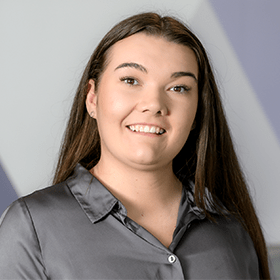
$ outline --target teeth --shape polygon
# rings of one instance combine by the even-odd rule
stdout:
[[[144,131],[146,133],[148,133],[150,130],[148,126],[145,126]]]
[[[149,126],[145,125],[147,126],[136,125],[132,125],[127,127],[129,128],[129,129],[135,132],[141,132],[155,134],[162,134],[166,131],[165,130],[159,127],[153,126]]]

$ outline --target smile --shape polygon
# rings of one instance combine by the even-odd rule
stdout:
[[[156,126],[140,125],[130,125],[132,126],[127,126],[131,131],[136,132],[148,133],[160,135],[164,133],[165,131],[165,130],[161,128]]]

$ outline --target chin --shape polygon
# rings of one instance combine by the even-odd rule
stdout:
[[[169,165],[166,159],[163,162],[163,159],[158,157],[143,157],[139,158],[135,158],[131,159],[132,166],[136,168],[137,169],[144,171],[155,171],[155,170]],[[172,159],[170,162],[172,163]]]

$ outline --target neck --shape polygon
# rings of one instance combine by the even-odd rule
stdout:
[[[182,188],[180,182],[174,174],[172,168],[172,164],[163,167],[153,168],[153,170],[130,168],[126,166],[118,165],[109,166],[111,164],[101,161],[90,171],[114,196],[122,202],[128,211],[128,215],[136,212],[143,213],[144,209],[148,211],[157,207],[160,209],[163,205],[169,204],[181,197],[181,192]]]

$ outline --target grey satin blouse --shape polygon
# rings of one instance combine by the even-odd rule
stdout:
[[[209,221],[194,204],[191,193],[185,189],[182,196],[177,223],[172,242],[169,248],[165,247],[151,234],[126,216],[126,209],[107,189],[82,166],[78,165],[75,170],[74,175],[61,184],[44,189],[22,198],[13,203],[2,216],[0,230],[0,279],[153,279],[258,279],[258,260],[251,240],[248,234],[236,220],[226,218],[216,215],[217,224]]]

